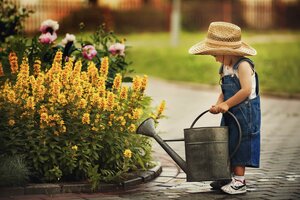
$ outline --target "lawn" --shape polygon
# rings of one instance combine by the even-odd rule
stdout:
[[[170,38],[168,33],[152,33],[132,34],[123,36],[127,39],[127,43],[130,47],[127,52],[128,60],[133,61],[132,68],[139,74],[144,74],[168,80],[182,81],[213,85],[218,84],[218,72],[219,64],[215,62],[214,58],[210,56],[196,56],[188,54],[188,48],[205,37],[205,32],[200,33],[182,33],[180,36],[180,41],[179,45],[174,47],[170,45]],[[299,79],[300,73],[300,36],[299,32],[281,32],[258,33],[250,32],[245,32],[243,40],[252,45],[258,51],[258,55],[253,57],[260,79],[260,84],[262,91],[267,92],[287,93],[290,94],[300,93]]]

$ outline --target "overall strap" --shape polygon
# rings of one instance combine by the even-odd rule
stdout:
[[[236,70],[238,69],[239,65],[242,61],[245,61],[249,63],[254,71],[255,71],[254,68],[254,62],[248,58],[244,57],[242,58],[241,58],[234,64],[233,69]]]
[[[251,66],[255,74],[256,86],[256,95],[259,95],[259,84],[258,75],[255,70],[254,67],[255,66],[253,61],[251,59],[244,57],[240,59],[234,64],[233,69],[236,70],[238,69],[239,65],[242,61],[244,61],[248,62]]]

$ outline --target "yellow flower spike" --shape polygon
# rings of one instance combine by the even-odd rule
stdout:
[[[66,126],[62,126],[61,130],[62,128],[61,132],[63,133],[66,133],[67,129]]]
[[[122,75],[119,73],[117,73],[114,79],[113,83],[113,87],[112,88],[116,90],[119,90],[121,86],[122,82]]]
[[[37,76],[38,76],[41,71],[41,61],[38,59],[34,61],[34,66],[33,64],[34,70],[34,75]]]
[[[99,77],[98,71],[97,67],[96,67],[94,62],[89,62],[88,67],[87,73],[89,78],[90,78],[92,84],[95,85],[96,85],[98,77]]]
[[[53,134],[57,136],[59,136],[59,132],[58,131],[54,131],[54,133]]]
[[[98,108],[104,110],[106,110],[107,104],[107,100],[104,98],[100,98],[98,104]]]
[[[41,122],[48,122],[48,118],[49,118],[48,114],[45,112],[44,112],[40,114],[40,118]]]
[[[142,114],[142,109],[137,109],[137,108],[133,110],[132,117],[134,119],[139,119]]]
[[[82,68],[82,64],[81,60],[78,60],[75,64],[75,66],[73,72],[77,74],[80,74]]]
[[[86,108],[87,104],[87,103],[86,99],[84,99],[82,98],[79,103],[79,108],[83,109]]]
[[[14,126],[15,124],[15,120],[11,119],[8,121],[9,126]]]
[[[100,75],[105,78],[106,81],[106,79],[108,74],[109,62],[107,55],[105,58],[104,56],[101,60]]]
[[[9,55],[9,61],[12,75],[13,74],[14,74],[18,72],[18,67],[19,69],[18,62],[18,57],[17,57],[15,52],[11,52]]]
[[[126,149],[123,154],[125,158],[126,158],[130,159],[132,156],[132,151],[130,149]]]
[[[126,86],[122,86],[120,94],[120,98],[124,100],[127,99],[128,95],[128,87]]]
[[[148,82],[148,76],[146,75],[144,75],[141,81],[141,92],[144,92],[147,86]]]
[[[85,124],[90,124],[90,114],[88,113],[84,113],[82,119],[82,123]]]
[[[75,145],[71,147],[71,149],[77,151],[78,150],[78,146],[76,145]]]
[[[83,88],[80,86],[79,85],[76,89],[75,93],[77,97],[81,97],[83,94]]]
[[[107,109],[108,111],[112,111],[114,107],[115,103],[115,97],[113,93],[112,92],[108,92],[107,95]]]
[[[34,110],[35,108],[35,104],[34,97],[28,97],[26,104],[26,108]]]
[[[60,103],[62,105],[67,105],[68,103],[67,99],[66,98],[65,94],[61,94],[61,92],[58,96],[58,100],[57,98],[58,103]]]
[[[0,61],[0,77],[3,76],[5,76],[3,69],[2,63]]]
[[[44,100],[44,95],[45,97],[46,90],[45,86],[42,85],[38,87],[37,90],[37,95],[39,100]]]
[[[141,88],[141,80],[139,76],[135,76],[133,79],[132,86],[134,92],[139,92]]]
[[[16,95],[14,90],[10,90],[7,96],[8,101],[11,103],[15,103],[16,101]]]
[[[157,110],[157,118],[159,118],[162,114],[165,109],[165,108],[166,103],[164,99],[159,106]]]
[[[128,127],[128,131],[132,133],[134,133],[136,130],[136,126],[133,124],[132,124]]]

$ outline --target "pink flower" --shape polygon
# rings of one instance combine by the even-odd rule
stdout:
[[[42,33],[39,38],[39,41],[43,44],[50,44],[54,42],[57,38],[57,36],[56,32],[59,28],[59,24],[57,22],[50,19],[43,21],[41,25],[40,30]]]
[[[83,47],[82,52],[83,57],[89,60],[93,59],[96,55],[97,53],[97,52],[94,46],[92,45],[87,45]]]
[[[59,26],[58,22],[50,19],[46,20],[41,23],[40,31],[43,33],[45,33],[50,32],[51,34],[59,29]]]
[[[109,52],[113,55],[119,55],[123,56],[125,55],[124,51],[125,53],[125,45],[121,43],[116,43],[112,45],[111,45],[108,50],[109,50]]]
[[[70,42],[74,42],[73,43],[77,40],[76,39],[75,35],[67,33],[65,37],[62,41],[62,44],[65,45]]]
[[[56,40],[57,36],[57,34],[55,32],[51,34],[50,32],[46,32],[48,33],[44,33],[40,35],[39,39],[40,43],[45,44],[51,44],[52,42]]]

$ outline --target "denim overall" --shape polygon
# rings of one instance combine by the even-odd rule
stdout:
[[[248,98],[239,104],[229,109],[236,117],[241,125],[242,133],[242,138],[241,143],[239,148],[230,161],[231,167],[238,166],[254,167],[257,168],[259,167],[260,155],[260,138],[261,116],[260,105],[259,88],[258,77],[255,71],[256,87],[256,96],[253,100]],[[241,89],[241,86],[238,77],[234,74],[232,75],[226,75],[221,78],[221,86],[225,101],[231,97]],[[239,132],[236,123],[232,117],[225,113],[222,118],[221,125],[224,126],[228,126],[229,130],[229,153],[233,152],[238,142]],[[241,58],[233,67],[234,71],[238,69],[240,62],[247,61],[251,65],[254,71],[254,63],[250,59],[246,58]],[[223,72],[223,66],[221,66],[220,72]]]

